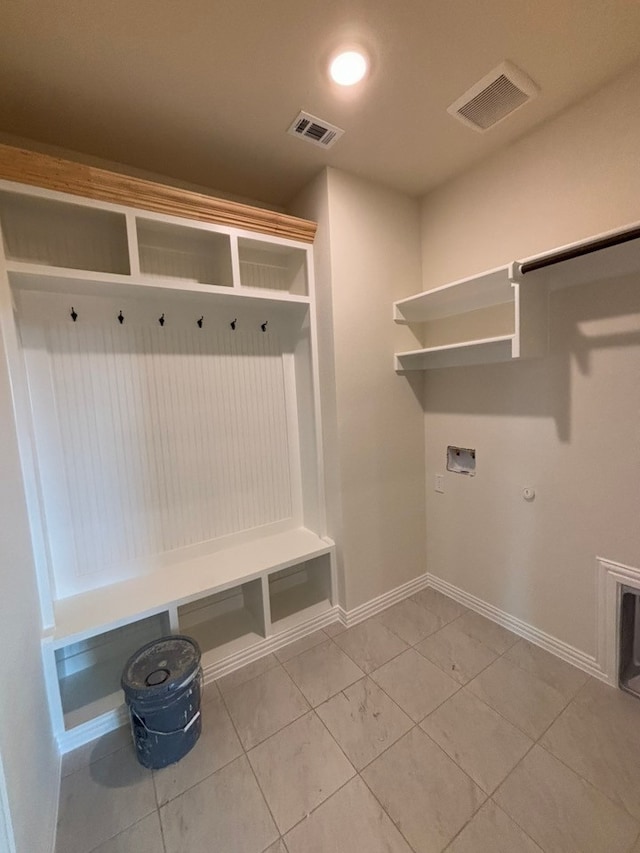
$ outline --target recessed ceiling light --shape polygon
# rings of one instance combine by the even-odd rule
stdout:
[[[368,63],[366,58],[361,52],[353,50],[348,50],[336,55],[330,64],[329,71],[330,75],[334,82],[342,86],[350,86],[354,85],[362,80],[366,74],[368,69]]]

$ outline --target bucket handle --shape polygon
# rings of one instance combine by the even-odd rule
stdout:
[[[199,709],[185,726],[185,727],[169,732],[164,732],[151,729],[146,724],[132,708],[131,713],[145,730],[149,733],[159,736],[171,736],[180,733],[186,733],[201,715],[201,711]]]

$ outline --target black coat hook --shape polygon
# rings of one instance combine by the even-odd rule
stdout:
[[[124,316],[122,312],[122,310],[121,309],[117,317],[118,320],[121,325],[124,323]]]
[[[268,323],[268,321],[266,321],[262,324],[261,325],[261,330],[264,332],[266,332]]]
[[[164,313],[163,313],[158,320],[159,323],[161,327],[163,327],[165,323],[165,317]]]
[[[200,329],[203,327],[204,316],[202,316],[197,320],[197,324]]]
[[[73,306],[72,305],[70,315],[74,323],[77,321],[78,315]]]
[[[236,330],[237,322],[237,318],[233,318],[235,319],[231,321],[230,325],[231,329],[235,331]]]

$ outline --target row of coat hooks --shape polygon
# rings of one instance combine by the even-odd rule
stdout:
[[[72,305],[70,313],[70,317],[75,324],[79,316]],[[125,317],[121,309],[116,318],[121,325],[125,323]],[[229,323],[231,330],[236,331],[239,319],[235,318]],[[204,327],[204,314],[196,320],[196,325],[201,329]],[[165,324],[165,315],[163,312],[158,319],[159,324],[162,328]],[[267,332],[268,321],[264,321],[260,326],[262,332]]]

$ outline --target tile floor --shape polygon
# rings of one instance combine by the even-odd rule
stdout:
[[[336,623],[207,686],[203,704],[203,735],[193,751],[175,766],[152,773],[138,766],[125,728],[64,757],[57,853],[383,853],[640,853],[640,701],[605,686],[429,588],[347,631]]]

